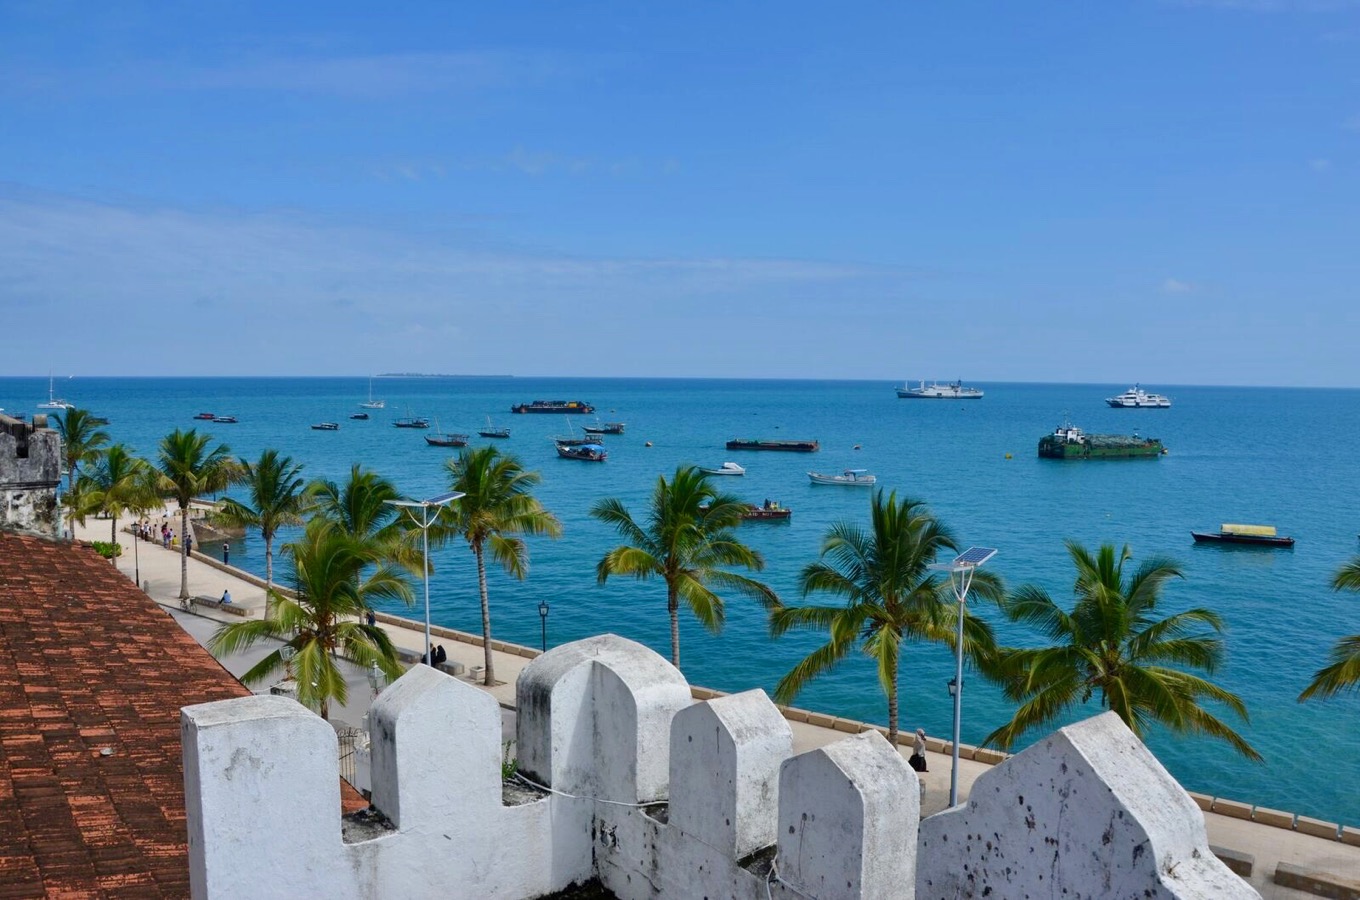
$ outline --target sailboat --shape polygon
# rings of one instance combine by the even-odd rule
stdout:
[[[374,400],[372,390],[372,379],[370,376],[369,383],[368,400],[359,404],[360,408],[371,409],[385,409],[385,400],[381,399]]]
[[[39,403],[37,409],[74,409],[75,405],[66,401],[61,398],[56,398],[54,392],[54,380],[49,372],[49,398],[47,402]]]
[[[478,431],[479,436],[487,438],[510,438],[510,429],[507,427],[499,427],[493,425],[488,415],[486,429]]]

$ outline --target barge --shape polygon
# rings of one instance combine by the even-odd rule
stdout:
[[[1115,435],[1087,434],[1077,427],[1063,423],[1052,433],[1041,438],[1038,445],[1038,457],[1050,459],[1107,459],[1156,458],[1167,453],[1160,440],[1153,438],[1143,438],[1137,435]]]
[[[821,448],[816,440],[809,441],[787,440],[776,441],[749,439],[735,439],[726,441],[726,450],[754,450],[800,452],[817,452]]]
[[[591,405],[582,401],[536,400],[530,403],[514,405],[509,409],[513,414],[587,414],[595,412],[595,408]]]

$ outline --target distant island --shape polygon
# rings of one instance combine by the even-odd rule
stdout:
[[[479,375],[411,372],[394,372],[390,373],[380,373],[374,376],[380,378],[511,378],[516,377],[508,374],[500,375]]]

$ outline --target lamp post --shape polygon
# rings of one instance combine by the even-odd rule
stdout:
[[[424,597],[425,627],[425,661],[427,665],[431,664],[431,633],[429,588],[428,541],[428,529],[435,522],[445,506],[465,496],[463,492],[450,492],[423,500],[387,500],[387,504],[405,509],[410,515],[414,524],[422,530]],[[421,510],[421,518],[416,519],[415,509]]]
[[[962,692],[963,694],[963,656],[964,622],[966,611],[966,599],[976,570],[993,557],[998,550],[992,548],[972,547],[962,553],[949,563],[930,565],[929,569],[947,572],[951,587],[958,601],[958,628],[956,646],[956,676],[950,683],[950,692],[953,698],[953,723],[952,762],[949,807],[957,805]]]
[[[386,676],[379,667],[376,660],[372,662],[367,677],[372,690],[372,695],[375,699],[387,683]]]
[[[538,610],[541,618],[542,630],[542,640],[541,645],[542,651],[546,652],[546,622],[549,611],[549,604],[545,601],[541,601],[538,606]]]

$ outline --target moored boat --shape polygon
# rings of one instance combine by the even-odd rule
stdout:
[[[430,427],[430,423],[428,418],[408,416],[409,417],[399,418],[393,422],[394,427],[400,428],[419,429],[426,429]]]
[[[488,415],[486,429],[478,431],[478,435],[485,438],[510,438],[510,429],[507,427],[502,427],[494,426]]]
[[[201,412],[195,416],[195,420],[202,420],[211,421],[215,419],[216,415],[210,412]]]
[[[1131,435],[1086,434],[1082,429],[1065,422],[1052,433],[1041,438],[1038,445],[1038,457],[1052,459],[1099,459],[1156,458],[1167,453],[1160,440]]]
[[[625,423],[620,422],[606,423],[600,423],[598,422],[594,425],[583,426],[583,431],[589,434],[604,435],[622,435],[625,431]]]
[[[841,474],[833,475],[811,472],[807,473],[813,485],[870,486],[876,484],[876,477],[863,469],[847,469]]]
[[[312,430],[331,431],[338,431],[340,427],[338,423],[330,422],[323,422],[311,425]]]
[[[1191,531],[1195,543],[1224,543],[1240,545],[1292,548],[1295,542],[1292,537],[1278,535],[1275,526],[1223,523],[1217,533]]]
[[[237,424],[238,420],[235,416],[227,415],[215,416],[212,421],[216,423],[229,424]]]
[[[556,451],[560,458],[584,461],[591,461],[604,462],[607,457],[607,452],[603,446],[597,443],[588,443],[577,445],[570,445],[556,444]]]
[[[962,386],[961,381],[942,384],[935,382],[928,385],[922,379],[917,387],[913,388],[905,384],[895,390],[899,399],[952,399],[956,400],[971,399],[981,399],[984,395],[982,390]]]
[[[1169,398],[1163,395],[1144,391],[1136,384],[1126,391],[1113,397],[1106,398],[1105,402],[1112,408],[1170,408],[1171,402]]]
[[[370,417],[368,413],[364,412],[360,413],[351,414],[349,418],[353,420],[368,420]]]
[[[733,462],[724,462],[719,468],[701,468],[701,472],[708,475],[723,476],[743,476],[747,473],[743,467]]]
[[[517,414],[587,414],[595,412],[595,408],[589,404],[582,401],[538,400],[525,404],[512,405],[510,412]]]
[[[742,519],[748,521],[772,521],[787,520],[791,518],[792,510],[783,506],[777,501],[773,501],[766,499],[763,505],[750,505],[747,510],[743,512]]]
[[[802,452],[815,452],[820,449],[818,441],[808,441],[790,440],[774,441],[751,439],[734,439],[726,442],[726,450],[752,450]]]
[[[372,389],[372,378],[369,378],[368,400],[360,403],[359,406],[366,409],[385,409],[385,400],[381,399],[374,399]]]
[[[428,445],[432,446],[461,448],[467,446],[469,438],[467,434],[444,433],[440,432],[435,434],[426,436],[424,438]]]
[[[74,409],[75,405],[61,398],[55,397],[54,390],[54,379],[49,375],[49,397],[47,401],[37,404],[37,409],[59,409],[61,410]]]

